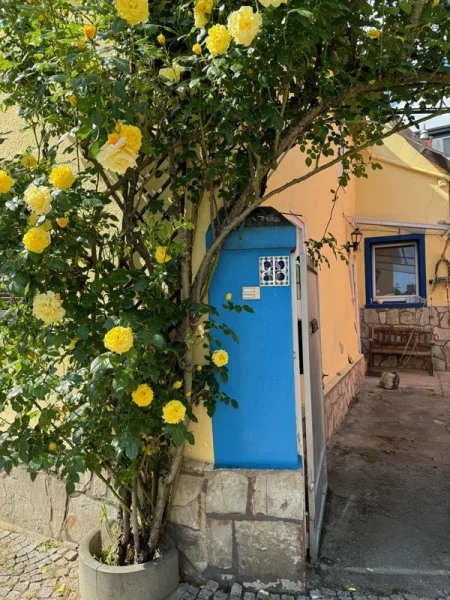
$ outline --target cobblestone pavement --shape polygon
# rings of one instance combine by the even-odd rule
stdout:
[[[325,589],[317,590],[311,590],[303,594],[291,594],[272,593],[262,590],[257,592],[245,590],[241,585],[234,583],[228,593],[221,590],[219,584],[213,581],[209,581],[201,588],[185,583],[181,584],[168,600],[450,600],[450,596],[445,595],[435,596],[431,598],[420,597],[408,594],[398,594],[387,596],[383,596],[364,594],[352,587],[346,590]]]
[[[53,540],[39,541],[25,535],[0,529],[0,600],[39,600],[44,599],[79,600],[77,552]],[[450,596],[438,594],[430,598],[425,598],[407,594],[399,594],[388,596],[381,596],[364,594],[354,588],[343,590],[330,589],[312,590],[304,594],[291,594],[272,593],[262,590],[257,592],[248,590],[235,582],[229,591],[224,591],[216,581],[207,581],[204,586],[197,587],[188,583],[182,583],[168,600],[450,600]]]
[[[37,600],[46,599],[79,600],[77,573],[77,552],[63,545],[51,540],[41,542],[21,534],[0,529],[0,600]]]

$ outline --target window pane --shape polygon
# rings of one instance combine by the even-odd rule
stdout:
[[[443,152],[446,154],[450,154],[450,138],[444,138],[443,141]]]
[[[376,296],[394,296],[417,295],[416,266],[416,245],[402,245],[396,246],[374,247],[375,259],[375,280]]]

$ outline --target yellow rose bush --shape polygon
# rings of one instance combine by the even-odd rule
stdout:
[[[157,550],[186,444],[196,442],[189,426],[199,405],[212,417],[218,402],[238,407],[226,390],[239,372],[232,354],[238,338],[230,327],[251,317],[252,308],[236,304],[226,283],[218,293],[224,304],[215,307],[205,303],[223,247],[231,233],[247,226],[258,208],[283,190],[326,169],[334,169],[339,190],[353,177],[366,177],[371,169],[380,168],[365,151],[386,136],[419,123],[420,116],[439,106],[450,85],[450,20],[446,1],[387,2],[383,0],[344,0],[191,1],[99,0],[36,2],[2,2],[2,34],[0,38],[0,90],[3,108],[21,115],[20,130],[11,135],[25,135],[26,145],[18,154],[1,153],[8,127],[0,131],[0,338],[0,377],[3,408],[13,420],[0,422],[0,467],[7,473],[23,462],[34,479],[39,471],[59,473],[71,495],[87,470],[104,479],[123,514],[132,514],[134,531],[121,530],[116,559],[119,565],[152,560]],[[292,150],[304,166],[278,185],[273,175],[282,159]],[[325,245],[338,254],[345,241],[329,235],[308,244],[310,256],[319,264]],[[334,206],[338,195],[316,199]],[[153,502],[132,502],[137,487],[139,498],[151,498]]]

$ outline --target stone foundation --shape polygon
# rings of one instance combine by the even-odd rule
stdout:
[[[266,589],[274,591],[299,592],[305,590],[304,499],[303,471],[239,470],[209,470],[188,464],[182,474],[174,496],[169,527],[169,532],[180,551],[181,575],[192,581],[201,582],[207,579],[214,579],[229,587],[236,581],[251,589]]]
[[[417,308],[388,308],[380,306],[380,308],[361,309],[361,334],[363,353],[369,355],[369,340],[371,336],[371,326],[376,325],[409,326],[412,328],[418,320],[417,311],[422,311],[417,325],[424,327],[432,326],[435,345],[433,351],[433,365],[435,370],[450,370],[450,310],[448,306],[426,307],[421,309]],[[374,366],[392,368],[399,366],[400,356],[376,355],[374,359]],[[429,359],[425,357],[404,357],[408,361],[406,368],[424,370],[429,370]]]
[[[326,440],[327,442],[331,439],[346,415],[352,400],[357,393],[364,379],[366,370],[366,361],[362,355],[356,363],[348,366],[346,370],[339,376],[330,381],[325,387],[324,392],[324,408]]]

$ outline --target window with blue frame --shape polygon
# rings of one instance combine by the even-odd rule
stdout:
[[[412,234],[407,235],[366,238],[365,245],[366,306],[378,306],[382,304],[393,307],[407,305],[423,306],[426,301],[425,243],[425,234]]]

